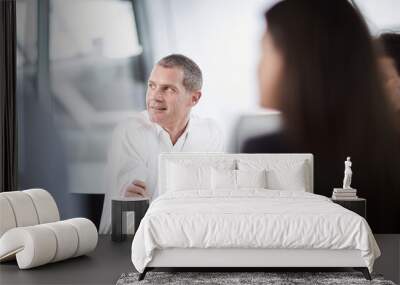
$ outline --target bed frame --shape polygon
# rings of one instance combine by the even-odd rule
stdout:
[[[293,268],[338,268],[349,267],[362,272],[367,281],[372,279],[359,250],[301,249],[264,249],[242,248],[210,248],[206,249],[192,248],[170,248],[168,249],[159,249],[155,250],[153,258],[149,263],[143,272],[139,276],[139,280],[143,280],[147,272],[159,268],[202,268],[211,270],[221,268],[228,268],[237,271],[244,271],[256,268],[259,269],[284,268],[288,269]],[[254,157],[255,154],[250,154],[182,153],[175,153],[173,154],[161,154],[159,161],[159,190],[161,195],[165,190],[163,187],[167,178],[166,167],[167,161],[189,159],[206,159],[210,158],[223,159],[233,159]],[[258,158],[262,158],[274,160],[285,159],[297,159],[306,160],[309,167],[308,180],[309,182],[306,191],[313,192],[313,158],[312,154],[256,154]]]
[[[257,268],[261,269],[282,268],[287,268],[289,272],[291,268],[326,268],[349,267],[362,272],[367,281],[372,279],[359,250],[337,250],[303,249],[240,249],[234,248],[220,249],[216,249],[170,248],[172,249],[156,250],[152,260],[140,275],[139,280],[143,280],[147,272],[157,268],[231,268],[240,271]]]

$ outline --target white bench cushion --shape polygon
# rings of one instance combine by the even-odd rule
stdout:
[[[18,265],[20,269],[26,269],[39,266],[44,264],[82,255],[91,251],[96,247],[98,239],[97,230],[95,226],[90,220],[83,218],[75,218],[73,219],[51,223],[32,226],[14,228],[6,232],[0,239],[0,261],[10,260],[16,257]]]
[[[6,232],[11,229],[17,227],[16,222],[12,207],[8,199],[4,196],[0,195],[0,237]]]
[[[0,224],[0,237],[7,231],[15,227],[31,226],[44,223],[55,222],[60,220],[59,212],[56,204],[50,193],[42,189],[28,189],[30,190],[4,192],[0,193],[0,211],[1,215]]]
[[[56,204],[53,198],[50,193],[45,190],[41,189],[30,189],[22,191],[23,193],[28,194],[34,203],[35,208],[38,216],[39,224],[49,223],[52,222],[59,221],[60,217],[58,209]]]
[[[17,227],[31,226],[39,223],[37,214],[32,200],[29,195],[21,191],[14,191],[10,192],[4,192],[0,194],[6,198],[9,202],[13,211],[14,218],[16,222]]]

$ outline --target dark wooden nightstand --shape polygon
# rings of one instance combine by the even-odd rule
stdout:
[[[366,199],[362,198],[358,198],[350,200],[348,198],[347,200],[343,199],[335,199],[331,198],[332,201],[344,207],[345,208],[350,210],[356,213],[366,219],[367,218],[366,211]]]
[[[149,198],[141,197],[124,198],[122,197],[116,197],[112,199],[112,233],[111,235],[112,241],[116,241],[119,242],[125,240],[127,236],[123,232],[126,227],[126,220],[123,219],[124,212],[131,211],[135,212],[135,231],[137,229],[149,206]]]

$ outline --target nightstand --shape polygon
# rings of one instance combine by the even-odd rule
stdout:
[[[351,199],[344,200],[346,199],[333,199],[331,198],[332,201],[344,207],[345,208],[350,210],[356,213],[366,219],[367,215],[366,214],[366,199],[362,198]]]
[[[112,241],[116,241],[120,242],[126,239],[126,234],[123,234],[123,230],[126,226],[126,222],[123,218],[124,212],[131,211],[135,212],[135,230],[136,230],[145,214],[149,206],[149,197],[128,197],[130,198],[122,197],[116,197],[112,199],[112,236],[111,234]]]

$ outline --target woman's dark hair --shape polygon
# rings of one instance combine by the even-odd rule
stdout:
[[[396,68],[400,75],[400,34],[398,33],[384,33],[379,36],[379,39],[382,45],[383,45],[383,49],[386,55],[392,58],[393,58],[394,62],[395,62]]]
[[[355,184],[359,186],[369,199],[375,199],[374,204],[368,202],[374,212],[381,211],[387,206],[392,212],[399,205],[393,199],[399,196],[400,145],[398,135],[395,130],[394,117],[386,99],[382,76],[379,69],[374,47],[367,26],[359,12],[346,0],[325,1],[321,0],[286,0],[280,2],[268,10],[265,14],[267,32],[283,58],[284,68],[278,90],[278,104],[282,112],[284,123],[283,133],[287,142],[297,146],[299,152],[311,152],[315,155],[316,179],[322,179],[317,173],[318,169],[330,169],[330,164],[339,163],[335,175],[335,180],[342,175],[343,167],[342,160],[351,155],[355,168]],[[381,229],[379,223],[386,218],[377,213],[372,219],[373,229],[378,232],[390,228],[399,231],[400,225],[399,221],[391,221],[391,225]],[[316,193],[329,194],[335,186],[331,180],[324,182],[328,189],[316,189]],[[375,195],[372,191],[382,191]]]
[[[370,34],[362,17],[347,0],[324,1],[318,0],[286,0],[277,4],[266,12],[267,30],[284,59],[284,71],[279,90],[279,104],[282,111],[288,135],[298,143],[320,147],[334,146],[348,149],[361,148],[360,141],[363,145],[376,144],[379,139],[375,136],[391,134],[393,126],[391,113],[385,100],[383,84]]]

